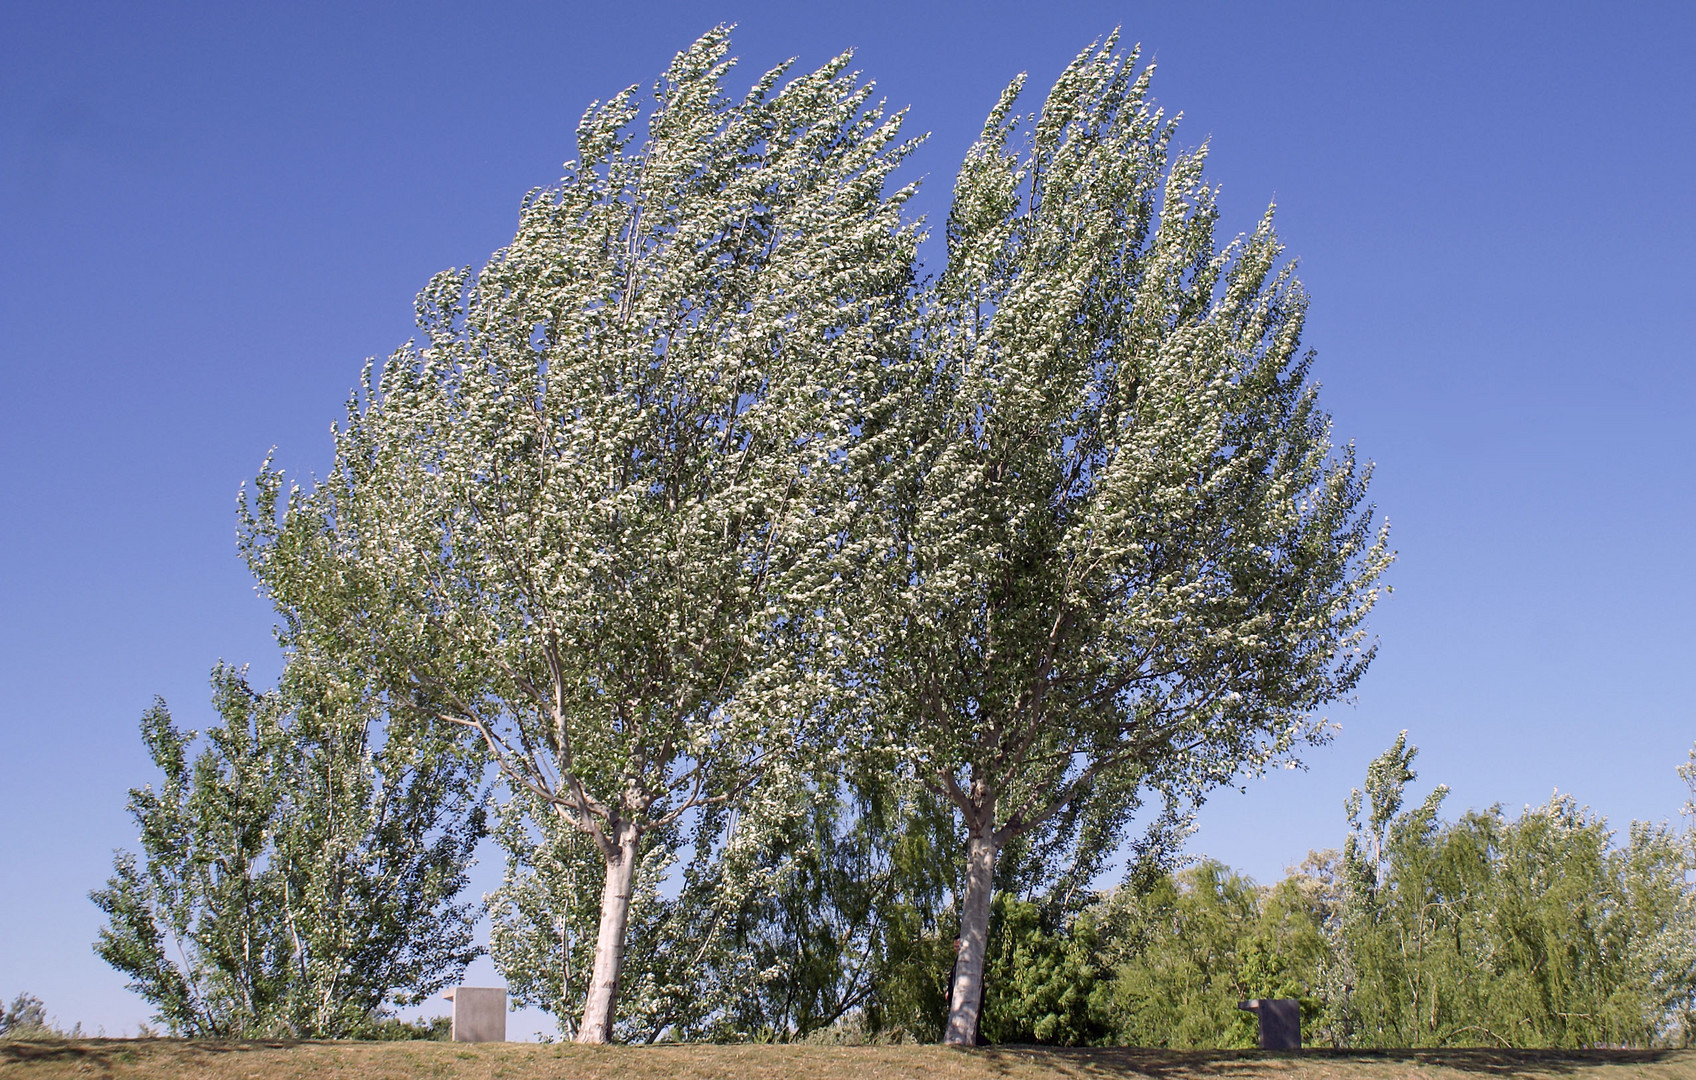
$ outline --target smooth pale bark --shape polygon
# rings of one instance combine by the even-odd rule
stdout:
[[[975,830],[969,835],[965,887],[961,914],[960,945],[950,997],[951,1007],[944,1042],[949,1045],[975,1045],[981,1006],[994,869],[999,847],[991,833]]]
[[[632,828],[607,860],[598,936],[583,1017],[576,1038],[577,1043],[600,1044],[609,1043],[615,1017],[616,1000],[624,956],[626,933],[637,858],[636,839]]]

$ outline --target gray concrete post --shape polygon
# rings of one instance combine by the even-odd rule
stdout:
[[[1253,1012],[1257,1015],[1259,1027],[1259,1044],[1262,1049],[1277,1050],[1296,1050],[1301,1048],[1301,1023],[1299,1001],[1295,999],[1254,999],[1240,1002],[1237,1008]]]
[[[503,1042],[506,1038],[507,991],[502,988],[488,988],[460,986],[449,989],[444,996],[453,1003],[452,1016],[452,1040],[456,1042]]]

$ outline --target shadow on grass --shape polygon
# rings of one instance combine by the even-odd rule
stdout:
[[[1144,1077],[1154,1080],[1239,1075],[1253,1066],[1277,1062],[1313,1066],[1329,1065],[1340,1071],[1351,1064],[1414,1065],[1440,1067],[1483,1076],[1563,1076],[1607,1065],[1645,1065],[1667,1060],[1670,1051],[1650,1049],[1562,1050],[1461,1048],[1357,1050],[1310,1049],[1298,1051],[1180,1051],[1127,1048],[1065,1048],[1026,1046],[991,1046],[977,1051],[990,1071],[1006,1075],[1035,1063],[1063,1076],[1092,1080]]]
[[[1541,1080],[1586,1074],[1601,1067],[1654,1065],[1676,1059],[1696,1064],[1689,1051],[1643,1050],[1569,1050],[1427,1049],[1416,1050],[1184,1051],[1123,1048],[1066,1048],[1006,1045],[960,1051],[990,1076],[1025,1077],[1044,1074],[1078,1080],[1246,1080],[1268,1066],[1304,1080],[1344,1080],[1357,1070],[1369,1070],[1374,1076],[1402,1075],[1398,1066],[1440,1068],[1484,1078]],[[305,1040],[208,1041],[163,1038],[157,1039],[0,1040],[0,1068],[35,1065],[92,1076],[111,1075],[118,1067],[139,1068],[145,1076],[178,1076],[190,1070],[235,1075],[246,1067],[230,1059],[241,1053],[310,1047],[346,1049],[383,1047],[386,1055],[403,1044]],[[704,1059],[678,1071],[683,1076],[729,1076],[724,1067],[744,1069],[758,1061],[714,1061],[715,1052],[730,1048],[701,1046]],[[890,1075],[922,1075],[940,1063],[931,1054],[896,1051]],[[841,1069],[819,1062],[818,1076],[841,1077]],[[353,1067],[380,1064],[356,1056],[336,1062]],[[789,1061],[790,1068],[801,1065],[798,1075],[813,1072],[801,1062]],[[511,1064],[523,1070],[523,1055]],[[443,1072],[439,1064],[428,1070],[432,1075]],[[662,1075],[642,1069],[641,1076]]]
[[[119,1039],[85,1038],[81,1039],[32,1039],[0,1040],[0,1065],[36,1063],[68,1063],[86,1070],[110,1069],[111,1065],[184,1058],[202,1055],[221,1055],[250,1050],[281,1049],[304,1045],[326,1045],[304,1040],[226,1041],[164,1038],[152,1039]]]

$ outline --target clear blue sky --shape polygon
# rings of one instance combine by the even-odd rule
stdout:
[[[150,778],[135,722],[156,693],[193,727],[208,719],[206,674],[220,657],[274,674],[273,619],[234,552],[235,493],[273,445],[282,466],[308,474],[329,462],[328,432],[363,362],[409,337],[413,294],[436,269],[481,261],[510,236],[523,192],[556,179],[584,105],[633,82],[648,83],[675,51],[718,20],[735,21],[741,81],[791,54],[812,65],[845,48],[930,140],[915,160],[928,185],[919,207],[937,217],[963,151],[1007,78],[1026,69],[1043,89],[1072,54],[1118,24],[1158,62],[1156,97],[1184,115],[1183,141],[1210,139],[1229,226],[1245,228],[1270,198],[1314,301],[1308,331],[1337,431],[1379,464],[1374,489],[1401,555],[1374,623],[1383,650],[1353,704],[1331,710],[1343,733],[1302,772],[1278,774],[1214,798],[1191,845],[1265,879],[1343,836],[1342,800],[1369,758],[1405,727],[1422,748],[1420,785],[1450,783],[1454,810],[1572,793],[1615,822],[1676,817],[1682,792],[1673,772],[1692,742],[1693,345],[1695,341],[1696,7],[1671,4],[750,4],[53,4],[0,0],[0,996],[31,990],[63,1021],[130,1031],[148,1012],[89,951],[100,918],[86,897],[135,834],[123,810],[126,789]]]

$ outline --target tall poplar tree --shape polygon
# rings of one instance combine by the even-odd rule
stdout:
[[[387,689],[393,709],[442,718],[475,731],[512,784],[591,839],[605,863],[599,926],[578,1041],[605,1042],[612,1031],[633,883],[644,839],[737,798],[785,756],[795,724],[810,714],[833,629],[832,561],[858,497],[846,486],[856,442],[873,428],[886,357],[906,344],[915,229],[900,216],[909,190],[885,188],[910,145],[843,56],[786,83],[788,64],[765,73],[744,97],[726,94],[728,33],[720,27],[679,54],[658,84],[641,139],[634,87],[588,109],[577,130],[578,155],[558,185],[525,198],[515,239],[480,271],[440,274],[418,298],[423,344],[399,350],[350,406],[331,472],[310,491],[292,491],[270,466],[259,479],[246,535],[255,571],[288,619],[287,642],[298,651],[360,663]]]
[[[904,407],[911,454],[891,462],[883,582],[857,620],[873,660],[866,666],[909,767],[960,813],[968,840],[948,1043],[974,1039],[997,858],[1009,844],[1067,840],[1086,857],[1112,850],[1132,812],[1153,793],[1178,804],[1325,733],[1312,711],[1351,689],[1373,655],[1362,625],[1391,554],[1364,498],[1369,471],[1332,443],[1300,343],[1306,301],[1265,215],[1252,235],[1219,248],[1214,190],[1203,182],[1204,150],[1174,154],[1175,122],[1148,102],[1149,72],[1112,40],[1077,56],[1032,118],[1015,114],[1023,79],[1006,89],[960,171],[947,224],[947,265],[929,293],[921,356]]]

